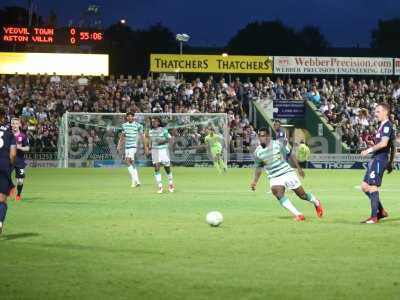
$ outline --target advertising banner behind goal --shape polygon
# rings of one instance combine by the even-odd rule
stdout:
[[[125,121],[125,114],[119,113],[68,113],[64,114],[59,126],[58,157],[60,167],[118,167],[124,164],[125,150],[119,152],[117,148],[119,137],[122,131],[122,125]],[[171,161],[174,165],[193,166],[199,163],[208,163],[212,162],[210,150],[204,140],[208,128],[212,127],[220,139],[222,147],[222,157],[226,164],[228,157],[229,143],[228,121],[227,114],[223,113],[207,114],[175,114],[137,113],[134,120],[143,125],[144,133],[149,131],[151,127],[151,119],[156,117],[161,119],[162,127],[166,128],[171,136],[168,146],[169,153]],[[137,165],[151,165],[151,157],[145,155],[142,142],[139,138],[135,158]]]

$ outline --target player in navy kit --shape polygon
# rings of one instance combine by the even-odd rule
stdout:
[[[282,145],[286,146],[288,142],[288,141],[285,130],[281,127],[281,123],[279,120],[275,120],[273,124],[275,132],[275,140],[278,140]]]
[[[381,185],[385,169],[389,173],[391,173],[393,169],[393,162],[395,155],[395,133],[391,122],[389,121],[390,109],[387,104],[379,104],[375,110],[375,115],[380,123],[380,125],[375,138],[375,145],[361,152],[362,157],[372,154],[372,158],[369,160],[366,173],[361,187],[363,191],[371,201],[371,216],[366,220],[361,223],[374,224],[378,223],[380,218],[381,219],[389,216],[383,207],[379,197],[379,188]]]
[[[16,159],[16,145],[15,138],[12,132],[9,127],[6,123],[6,116],[4,108],[0,108],[0,234],[2,232],[7,211],[7,198],[10,194],[14,187],[11,178],[12,168],[15,163]]]
[[[25,133],[21,132],[21,121],[17,118],[13,118],[11,121],[11,125],[13,133],[15,137],[17,150],[17,154],[15,168],[15,173],[17,184],[17,190],[16,201],[20,201],[22,199],[21,196],[25,175],[25,171],[26,163],[24,157],[24,153],[29,151],[29,141]]]
[[[281,126],[281,122],[279,120],[275,120],[273,124],[273,125],[275,132],[275,140],[279,141],[284,147],[289,146],[290,149],[290,146],[288,142],[288,140],[285,129],[284,130]],[[286,161],[290,161],[290,155],[288,154],[285,158]],[[294,167],[293,165],[290,166]]]

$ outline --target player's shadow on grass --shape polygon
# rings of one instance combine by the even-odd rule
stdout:
[[[16,234],[5,234],[1,236],[2,239],[7,241],[10,240],[23,239],[25,238],[36,237],[40,235],[37,233],[18,233]]]
[[[281,220],[292,220],[293,218],[293,216],[278,216],[277,218]]]
[[[73,201],[69,202],[65,201],[41,201],[37,203],[43,204],[47,204],[62,205],[88,205],[99,204],[103,204],[105,203],[93,202],[77,202]]]
[[[29,197],[23,198],[21,202],[24,203],[34,203],[38,200],[43,199],[43,197],[39,197],[38,196],[34,197]]]
[[[389,218],[387,219],[382,220],[379,222],[384,223],[399,222],[400,222],[400,218]]]

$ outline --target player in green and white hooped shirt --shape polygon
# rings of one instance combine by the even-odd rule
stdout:
[[[134,113],[128,112],[126,115],[127,122],[122,124],[122,132],[118,143],[117,150],[121,152],[122,145],[125,144],[125,158],[128,165],[128,172],[130,173],[132,181],[132,187],[136,187],[140,186],[140,182],[138,173],[137,169],[135,165],[135,156],[137,149],[139,137],[140,137],[145,148],[143,130],[143,126],[139,123],[134,120]]]
[[[297,160],[287,147],[278,141],[272,140],[269,131],[264,128],[259,130],[258,137],[261,145],[257,147],[254,154],[256,167],[254,178],[250,188],[254,191],[264,168],[268,176],[272,193],[279,201],[282,206],[288,210],[295,216],[295,220],[300,221],[304,221],[304,215],[296,209],[292,203],[285,194],[285,188],[293,190],[298,197],[313,204],[315,208],[318,217],[322,217],[323,213],[323,209],[320,201],[311,193],[306,193],[303,188],[299,179],[296,173],[286,160],[286,158],[296,167],[300,176],[304,178],[304,173]]]
[[[223,140],[223,137],[215,133],[215,129],[211,126],[210,126],[207,131],[208,134],[205,138],[205,143],[209,146],[210,150],[213,160],[214,165],[221,174],[222,170],[225,172],[227,171],[227,167],[223,160],[222,156],[222,152],[223,146],[222,148],[221,140]]]
[[[152,127],[147,134],[147,142],[148,146],[147,149],[151,149],[152,160],[155,170],[155,179],[158,186],[158,193],[162,193],[163,191],[162,179],[160,171],[160,166],[163,165],[167,175],[169,183],[168,187],[170,192],[174,192],[174,187],[169,155],[168,146],[171,136],[166,128],[161,127],[161,120],[158,118],[152,118],[151,123]]]

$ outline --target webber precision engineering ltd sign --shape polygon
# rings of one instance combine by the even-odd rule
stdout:
[[[395,63],[394,70],[394,75],[400,75],[400,58],[395,58],[395,60],[394,65]]]
[[[231,73],[268,74],[272,73],[272,57],[268,56],[256,56],[216,55],[182,55],[160,54],[151,54],[150,72],[167,73],[183,72],[202,73]]]
[[[393,75],[393,58],[349,57],[316,57],[294,56],[274,56],[274,73],[281,74],[335,74],[358,75]]]

